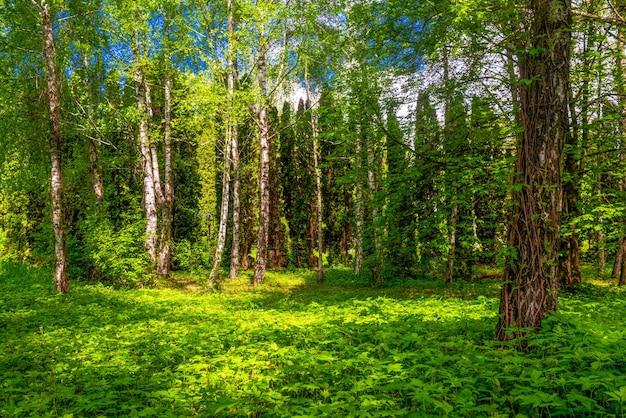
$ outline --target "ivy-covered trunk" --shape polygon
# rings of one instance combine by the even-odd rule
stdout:
[[[499,340],[509,340],[525,334],[530,329],[537,329],[546,315],[557,308],[559,238],[562,203],[563,150],[568,127],[567,105],[569,85],[569,65],[571,37],[571,6],[569,0],[530,0],[526,11],[528,18],[528,44],[522,48],[525,52],[518,57],[520,76],[523,82],[520,91],[520,116],[523,132],[517,152],[513,197],[514,204],[509,239],[512,254],[508,257],[505,269],[499,311],[500,315],[495,336]]]

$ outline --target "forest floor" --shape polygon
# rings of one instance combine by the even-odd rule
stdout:
[[[435,280],[414,280],[382,288],[366,287],[347,270],[328,270],[325,284],[317,285],[315,271],[269,272],[265,284],[250,290],[247,275],[224,284],[221,292],[205,293],[192,276],[176,275],[174,280],[149,289],[117,289],[99,284],[73,282],[69,296],[52,293],[51,273],[27,265],[0,265],[0,417],[84,417],[341,416],[501,416],[624,416],[626,405],[626,294],[610,280],[585,279],[585,284],[560,296],[559,312],[547,319],[542,330],[528,338],[529,353],[525,354],[492,340],[497,318],[499,282],[494,279],[457,281],[448,287]]]

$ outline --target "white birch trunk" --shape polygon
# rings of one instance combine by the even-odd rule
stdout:
[[[269,225],[269,178],[270,166],[269,161],[270,155],[269,118],[267,104],[266,71],[266,48],[265,41],[261,34],[259,41],[258,76],[259,87],[261,91],[260,98],[259,124],[260,134],[260,162],[259,185],[259,225],[257,245],[257,255],[252,284],[264,283],[267,258]],[[258,31],[262,34],[264,30],[263,24]]]
[[[61,149],[62,143],[59,82],[56,69],[56,52],[53,35],[52,22],[48,4],[43,0],[39,4],[32,2],[38,10],[42,19],[43,39],[43,46],[47,84],[47,97],[51,130],[50,144],[51,166],[51,193],[52,221],[54,240],[54,253],[55,267],[54,276],[55,288],[56,292],[69,293],[69,285],[66,266],[67,254],[65,236],[65,227],[62,198],[64,189],[61,164]]]

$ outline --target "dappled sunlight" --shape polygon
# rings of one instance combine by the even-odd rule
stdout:
[[[480,416],[494,414],[542,415],[546,411],[616,411],[609,393],[625,384],[622,341],[625,335],[618,318],[626,308],[623,298],[616,293],[564,296],[560,312],[546,321],[546,329],[529,339],[533,352],[524,355],[492,341],[498,302],[488,281],[461,282],[447,294],[433,281],[417,280],[383,288],[341,284],[350,280],[345,272],[328,272],[326,284],[316,285],[310,273],[270,272],[265,284],[250,290],[247,276],[225,283],[221,292],[190,291],[171,288],[129,290],[74,283],[71,295],[55,295],[47,285],[48,275],[16,268],[0,270],[1,289],[10,289],[15,298],[2,290],[3,307],[0,316],[1,413],[10,416],[44,415],[54,409],[58,415],[91,416],[269,416],[424,415]]]

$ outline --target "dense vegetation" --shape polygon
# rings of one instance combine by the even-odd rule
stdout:
[[[529,336],[530,353],[524,354],[492,340],[498,303],[499,281],[460,281],[448,287],[436,280],[415,280],[380,290],[362,286],[352,272],[344,269],[329,270],[324,285],[317,285],[314,272],[270,272],[264,285],[248,290],[248,275],[228,283],[222,293],[204,293],[192,278],[179,276],[173,281],[178,288],[157,286],[153,289],[115,289],[97,284],[76,284],[68,297],[51,292],[48,271],[20,265],[2,264],[0,275],[0,351],[0,416],[155,416],[170,417],[193,416],[477,416],[623,416],[626,399],[626,351],[622,319],[626,312],[625,296],[611,281],[586,278],[587,284],[561,298],[560,312],[546,320],[540,333]]]
[[[623,416],[626,389],[620,321],[625,310],[621,289],[626,277],[626,3],[601,0],[458,0],[424,1],[384,0],[88,0],[0,0],[0,265],[2,269],[0,416],[360,415]]]

